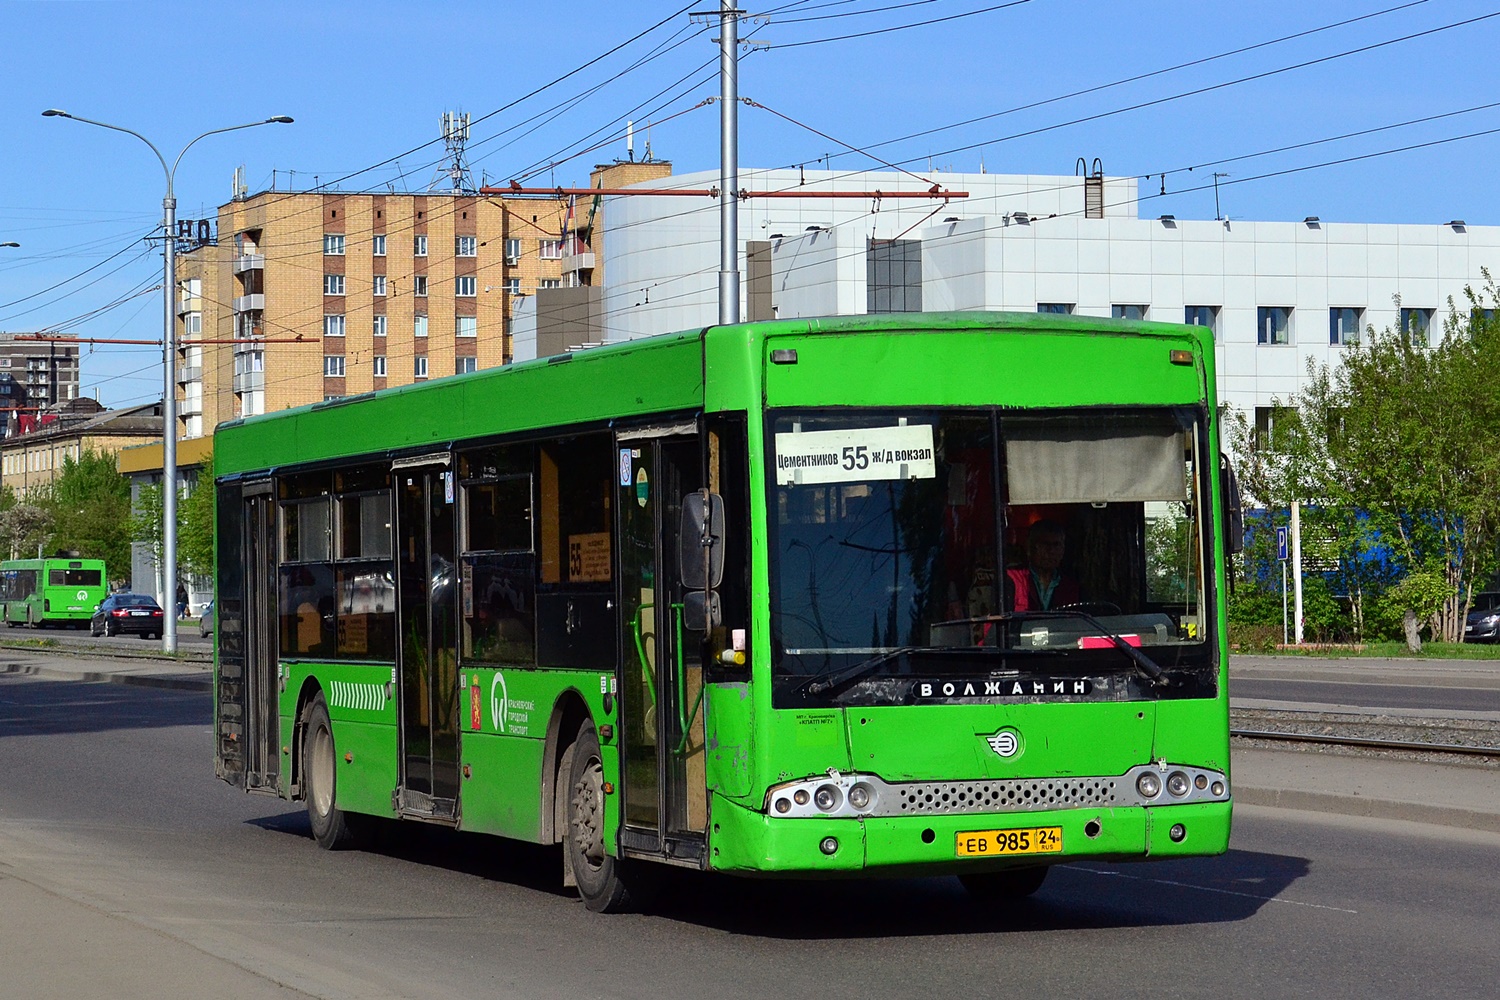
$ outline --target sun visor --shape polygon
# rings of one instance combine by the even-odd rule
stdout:
[[[1033,436],[1024,431],[1006,438],[1009,502],[1013,504],[1049,504],[1156,501],[1179,501],[1187,498],[1186,454],[1183,436],[1180,432],[1160,434],[1117,434],[1066,429]]]

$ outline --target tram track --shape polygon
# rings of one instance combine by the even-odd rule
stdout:
[[[1416,718],[1397,715],[1263,709],[1235,709],[1231,711],[1231,736],[1245,745],[1286,746],[1307,750],[1405,756],[1431,760],[1444,757],[1474,763],[1489,760],[1500,764],[1500,719]]]

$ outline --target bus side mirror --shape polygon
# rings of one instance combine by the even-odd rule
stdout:
[[[1244,548],[1244,531],[1242,503],[1235,473],[1227,456],[1221,453],[1220,457],[1221,489],[1225,535],[1225,549],[1228,554],[1239,554]]]
[[[722,613],[719,595],[716,591],[693,590],[685,593],[683,605],[683,627],[693,631],[704,631],[722,624]]]
[[[693,591],[705,591],[717,588],[722,580],[724,557],[724,507],[722,497],[704,490],[686,495],[683,499],[681,524],[679,536],[679,575],[686,590]]]
[[[703,489],[683,497],[678,550],[679,574],[685,590],[683,609],[683,627],[696,631],[704,631],[721,623],[722,618],[720,600],[716,589],[722,581],[724,556],[724,509],[722,497]]]

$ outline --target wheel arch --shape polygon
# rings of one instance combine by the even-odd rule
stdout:
[[[566,828],[567,796],[560,793],[560,787],[566,780],[566,770],[571,760],[571,751],[579,730],[584,722],[592,720],[592,715],[584,698],[577,688],[569,687],[559,694],[548,722],[544,748],[541,789],[540,818],[541,822],[540,839],[542,843],[560,843]]]
[[[290,746],[290,773],[288,783],[289,799],[295,801],[304,798],[303,780],[303,748],[308,709],[314,698],[323,695],[322,684],[314,677],[310,676],[305,678],[298,692],[295,713],[293,717],[293,731]]]

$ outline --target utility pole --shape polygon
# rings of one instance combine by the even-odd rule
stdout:
[[[738,269],[738,131],[737,118],[738,100],[737,85],[738,17],[742,12],[735,8],[733,0],[721,0],[720,17],[721,147],[720,187],[721,195],[721,258],[719,276],[719,321],[721,325],[738,323],[740,319],[740,277]]]

